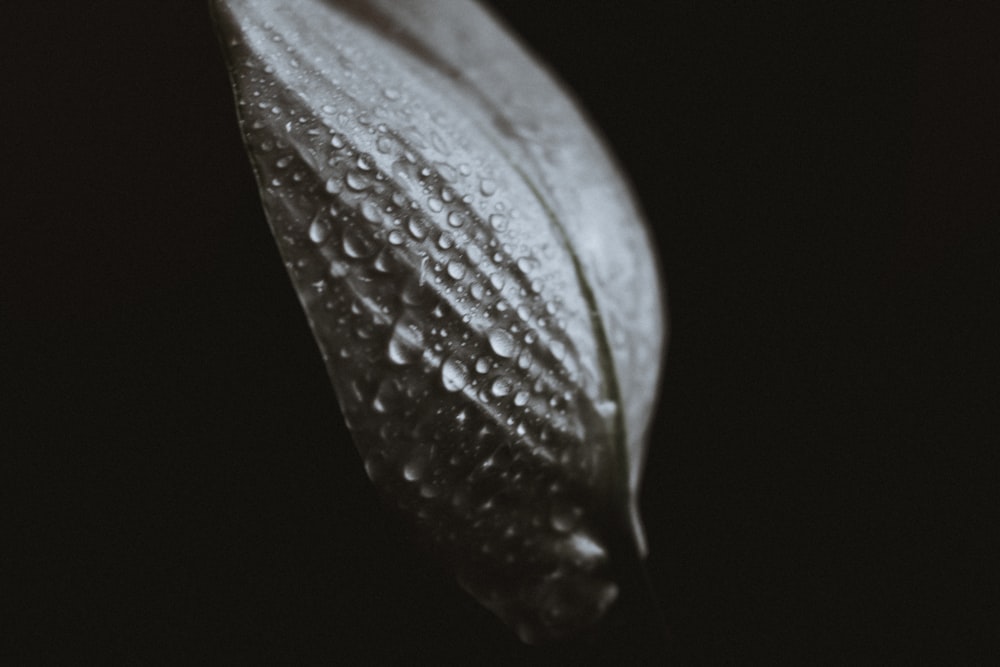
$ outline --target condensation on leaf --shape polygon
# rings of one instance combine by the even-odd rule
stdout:
[[[623,523],[643,549],[634,503],[664,338],[659,282],[646,231],[621,177],[571,101],[494,20],[474,3],[453,1],[216,0],[214,7],[234,85],[241,123],[268,220],[328,367],[342,410],[370,477],[395,506],[414,520],[428,543],[454,566],[460,584],[531,643],[561,637],[596,623],[617,596],[611,523]]]

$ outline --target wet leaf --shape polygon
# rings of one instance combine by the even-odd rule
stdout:
[[[635,501],[664,342],[664,319],[659,280],[646,228],[618,171],[576,107],[548,74],[479,5],[455,0],[389,1],[215,0],[213,8],[235,88],[239,117],[269,223],[322,353],[343,412],[370,478],[452,568],[463,586],[531,643],[572,634],[598,621],[618,595],[614,564],[622,550],[645,551]]]

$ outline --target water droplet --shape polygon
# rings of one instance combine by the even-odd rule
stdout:
[[[345,177],[345,181],[348,187],[352,190],[360,192],[366,189],[370,186],[370,181],[363,175],[355,171],[349,171]]]
[[[454,245],[454,239],[451,235],[446,232],[442,232],[439,237],[437,242],[437,246],[443,250],[451,249]]]
[[[454,261],[449,262],[447,268],[447,272],[450,277],[455,280],[459,280],[465,276],[466,270],[465,265],[455,259]]]
[[[526,391],[520,391],[515,394],[514,400],[514,404],[519,407],[526,405],[531,395]]]
[[[343,239],[343,248],[346,255],[355,259],[368,257],[374,253],[375,247],[373,242],[353,228],[349,228],[344,232]]]
[[[570,545],[584,561],[603,559],[606,555],[604,549],[595,542],[592,537],[584,533],[576,532],[570,539]]]
[[[528,257],[521,257],[516,262],[517,267],[522,273],[528,274],[538,268],[538,262]]]
[[[358,155],[356,162],[358,168],[363,171],[368,171],[372,170],[374,166],[374,162],[373,158],[369,154],[362,153]]]
[[[336,149],[342,149],[346,145],[346,141],[342,134],[337,133],[337,134],[332,135],[330,142],[332,147]]]
[[[384,274],[389,274],[398,268],[396,263],[391,253],[388,249],[383,249],[376,257],[372,267],[377,271]]]
[[[492,214],[489,218],[490,225],[498,231],[505,231],[507,227],[507,219],[505,216],[498,214]]]
[[[279,159],[275,163],[277,168],[282,169],[286,168],[292,161],[292,157],[286,156]]]
[[[483,196],[488,197],[492,196],[496,192],[497,188],[497,184],[494,180],[487,178],[483,178],[480,184],[480,190]]]
[[[387,241],[392,245],[398,246],[402,244],[405,239],[403,234],[398,230],[394,229],[388,234]]]
[[[443,208],[443,202],[439,199],[435,197],[429,197],[427,203],[428,207],[431,211],[436,213],[441,211]]]
[[[317,218],[311,224],[308,232],[310,240],[314,243],[317,244],[323,243],[329,235],[330,229],[328,225],[324,220]]]
[[[452,357],[448,359],[442,364],[441,373],[442,383],[446,391],[453,392],[460,391],[466,387],[469,381],[469,372],[467,367],[460,361]]]
[[[510,358],[514,355],[515,342],[512,336],[502,329],[494,329],[489,332],[488,337],[489,343],[493,351],[499,356],[505,358]]]
[[[427,234],[427,230],[419,220],[414,217],[410,217],[407,221],[407,228],[410,234],[418,241],[426,238]]]
[[[333,177],[326,180],[325,189],[327,193],[333,194],[337,194],[341,192],[341,184],[340,180]]]
[[[377,205],[370,200],[365,200],[361,206],[361,215],[366,220],[373,223],[379,223],[381,220],[381,213]]]
[[[477,373],[481,374],[485,374],[489,370],[491,366],[491,362],[486,356],[478,358],[475,364],[475,369]]]
[[[384,96],[389,100],[393,101],[398,100],[401,96],[400,92],[396,88],[388,87],[382,90]]]
[[[464,224],[466,219],[464,214],[457,211],[451,211],[447,217],[447,221],[449,225],[456,228],[460,227]]]
[[[501,376],[494,380],[491,386],[491,391],[495,397],[502,397],[507,395],[513,390],[513,382],[509,377]]]
[[[381,382],[372,403],[372,409],[379,413],[384,414],[392,412],[401,398],[401,394],[399,386],[394,380],[386,379]]]
[[[581,508],[571,504],[565,500],[557,500],[553,505],[550,517],[550,521],[552,528],[559,532],[567,533],[573,530],[578,524],[582,514]]]
[[[394,326],[387,350],[387,357],[393,363],[399,365],[406,365],[413,364],[421,358],[425,344],[422,330],[409,317],[401,317]]]
[[[403,475],[406,480],[412,482],[419,481],[423,476],[426,466],[424,459],[418,457],[410,460],[404,466],[403,471]]]

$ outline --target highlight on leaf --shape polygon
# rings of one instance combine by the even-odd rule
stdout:
[[[417,534],[450,566],[464,588],[531,643],[571,636],[601,619],[619,595],[621,563],[644,554],[645,545],[635,503],[666,334],[659,278],[646,229],[625,182],[580,112],[556,83],[485,10],[462,0],[351,0],[213,0],[214,13],[234,86],[239,118],[269,224],[323,356],[342,410],[368,474],[387,500],[411,520]]]

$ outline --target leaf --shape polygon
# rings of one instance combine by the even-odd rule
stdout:
[[[623,549],[645,552],[635,501],[665,338],[660,283],[646,228],[616,167],[568,96],[495,20],[474,3],[454,1],[215,0],[213,7],[235,90],[239,117],[269,223],[321,350],[343,412],[370,478],[452,568],[463,586],[531,643],[566,636],[597,622],[618,595],[615,567]]]

